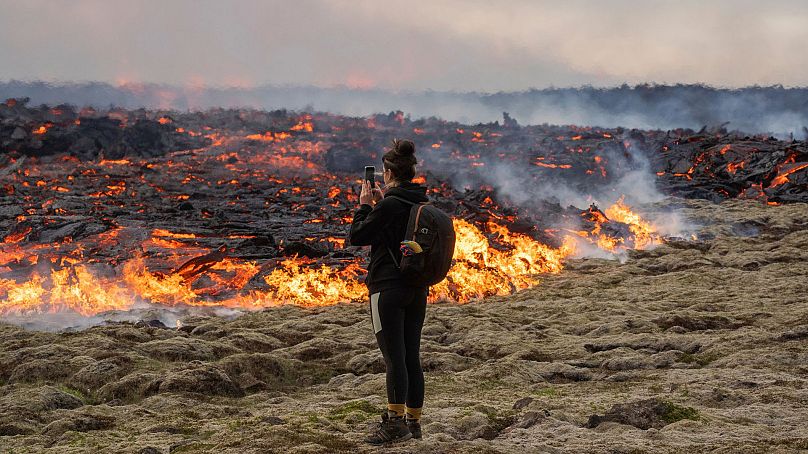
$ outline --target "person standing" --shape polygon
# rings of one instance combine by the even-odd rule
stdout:
[[[354,215],[349,238],[350,244],[356,246],[371,246],[369,267],[365,282],[369,290],[371,317],[374,333],[385,362],[386,372],[387,410],[380,425],[365,439],[369,443],[377,445],[421,437],[420,419],[424,398],[424,377],[420,359],[420,341],[426,310],[429,286],[413,286],[403,277],[398,265],[401,258],[400,245],[405,236],[411,207],[428,201],[425,187],[412,181],[417,163],[413,141],[396,139],[389,150],[383,155],[384,191],[377,181],[375,188],[365,179],[359,198],[360,204]]]

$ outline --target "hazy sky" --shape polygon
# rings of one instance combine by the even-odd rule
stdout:
[[[532,87],[631,84],[640,82],[685,83],[701,82],[719,86],[740,86],[759,84],[808,85],[808,1],[703,0],[699,1],[607,0],[522,1],[428,0],[419,1],[251,0],[0,0],[0,81],[9,79],[62,81],[157,82],[186,85],[240,85],[280,84],[450,90],[518,90]]]

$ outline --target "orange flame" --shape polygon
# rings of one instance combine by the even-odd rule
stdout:
[[[446,280],[432,287],[430,296],[432,300],[447,299],[459,302],[464,302],[491,295],[501,295],[536,284],[535,275],[541,273],[556,273],[561,271],[563,259],[575,250],[570,241],[558,249],[552,248],[523,235],[510,233],[505,227],[491,222],[487,225],[490,231],[496,234],[498,241],[508,246],[511,250],[503,251],[492,248],[486,236],[478,229],[467,221],[456,219],[454,223],[457,237],[454,256],[455,263],[449,273]]]
[[[595,224],[593,231],[570,231],[578,236],[583,238],[605,251],[615,253],[629,248],[638,249],[644,249],[661,244],[661,239],[655,227],[645,220],[624,203],[624,198],[622,197],[603,212],[594,207],[582,214]],[[627,225],[631,235],[626,238],[609,235],[603,232],[603,227],[612,222],[619,222]]]

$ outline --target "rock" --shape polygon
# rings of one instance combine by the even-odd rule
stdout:
[[[458,372],[463,371],[471,367],[476,362],[474,359],[463,356],[453,352],[422,352],[421,357],[421,361],[422,367],[425,372],[441,371],[448,372]]]
[[[97,393],[100,398],[105,401],[111,401],[115,399],[119,399],[123,401],[132,401],[153,394],[157,391],[158,380],[159,376],[154,373],[137,371],[129,374],[111,383],[106,384],[99,389]]]
[[[23,408],[32,412],[45,412],[60,409],[74,409],[84,405],[80,398],[51,386],[43,386],[35,389],[18,389],[7,395],[0,398],[0,408],[10,408],[14,407]]]
[[[499,381],[517,386],[535,383],[541,383],[545,381],[543,375],[545,371],[545,367],[539,363],[522,360],[510,360],[504,361],[491,360],[477,366],[458,373],[458,375],[471,380]]]
[[[314,258],[322,257],[328,254],[329,252],[327,247],[321,244],[312,244],[296,241],[290,241],[283,244],[282,254],[285,256],[300,256]]]
[[[70,410],[84,406],[83,402],[75,396],[50,386],[44,386],[37,388],[23,388],[12,385],[3,388],[4,395],[0,398],[0,435],[23,435],[38,432],[38,425],[47,418],[49,413],[56,410]]]
[[[371,373],[380,373],[386,370],[384,361],[381,352],[377,350],[371,351],[354,356],[346,363],[346,367],[356,375],[361,375]]]
[[[541,377],[548,382],[553,383],[564,383],[589,381],[593,378],[591,372],[585,369],[561,363],[540,363],[539,368]]]
[[[516,410],[519,410],[527,406],[535,400],[533,398],[528,396],[520,399],[515,402],[512,408]]]
[[[184,337],[175,337],[168,339],[152,341],[142,344],[141,347],[148,355],[154,358],[169,361],[191,361],[195,360],[210,361],[221,358],[228,355],[238,353],[239,350],[227,344]]]
[[[75,414],[70,417],[59,419],[47,425],[43,430],[43,434],[50,436],[60,435],[67,431],[84,432],[96,430],[105,430],[113,427],[115,418],[108,416],[85,414]]]
[[[149,446],[142,448],[136,453],[140,454],[162,454],[162,451],[154,447]]]
[[[658,337],[643,337],[630,341],[591,343],[584,344],[584,348],[591,353],[601,352],[621,348],[630,348],[636,350],[641,350],[645,349],[657,352],[669,350],[678,350],[690,354],[698,352],[702,346],[699,342],[694,340],[674,337],[656,338]]]
[[[220,369],[211,365],[199,363],[193,363],[187,368],[170,372],[160,381],[158,388],[158,392],[162,393],[171,392],[185,392],[232,397],[242,397],[246,394],[238,385],[231,380],[229,376]]]
[[[50,376],[57,377],[63,377],[71,374],[79,369],[66,363],[65,359],[80,356],[80,351],[61,345],[48,343],[40,346],[21,348],[11,355],[0,356],[0,377],[9,377],[17,370],[16,376],[25,382],[31,378],[28,373],[38,370]],[[34,364],[27,364],[37,362]]]
[[[544,412],[534,411],[527,411],[517,422],[510,426],[505,430],[520,429],[526,429],[533,426],[544,419],[545,419],[546,415]]]
[[[181,441],[174,443],[169,446],[169,454],[180,450],[184,451],[191,452],[195,451],[194,446],[197,442],[193,440],[181,440]]]
[[[131,367],[133,362],[131,358],[126,356],[114,356],[91,364],[81,369],[72,376],[71,381],[79,387],[83,389],[90,389],[95,390],[125,375]]]
[[[285,424],[285,422],[282,418],[275,416],[265,416],[258,420],[262,423],[270,425],[276,425]]]
[[[135,325],[136,328],[150,327],[155,328],[164,329],[168,328],[162,321],[155,319],[149,320],[142,320],[138,321]]]
[[[304,369],[304,365],[298,361],[266,353],[243,353],[229,356],[215,364],[245,390],[255,386],[257,381],[263,383],[262,389],[277,389],[292,385],[298,376]]]
[[[34,382],[51,380],[52,381],[59,381],[73,374],[76,368],[67,363],[62,359],[36,359],[21,364],[14,368],[11,373],[9,378],[9,382]]]
[[[337,354],[345,351],[349,345],[329,339],[321,337],[317,337],[312,339],[302,342],[293,346],[278,350],[277,352],[286,354],[293,358],[303,361],[320,360],[327,359]]]
[[[154,339],[154,337],[145,330],[139,329],[130,324],[121,324],[119,325],[115,325],[103,326],[96,329],[105,335],[117,340],[138,343],[144,343]]]
[[[490,440],[496,437],[498,433],[490,423],[488,416],[479,412],[475,412],[470,415],[460,418],[457,422],[456,430],[457,434],[455,438],[467,440],[473,440],[479,438]]]
[[[4,420],[5,418],[0,417],[0,436],[30,435],[38,431],[35,425],[21,421]]]
[[[585,427],[594,428],[604,422],[614,422],[633,426],[645,430],[652,428],[659,428],[676,421],[683,419],[698,419],[698,414],[694,409],[687,407],[681,407],[669,402],[661,401],[655,398],[654,398],[624,404],[615,404],[604,416],[591,415]]]
[[[662,329],[667,329],[678,325],[688,331],[699,331],[717,329],[735,329],[739,327],[747,325],[748,323],[723,316],[711,315],[680,314],[668,315],[651,320]]]
[[[785,341],[800,340],[808,338],[808,325],[801,325],[789,331],[785,332],[778,337],[778,340]]]
[[[269,352],[285,346],[281,341],[275,338],[257,331],[251,330],[240,330],[221,339],[223,342],[227,342],[240,349],[246,352]]]
[[[10,137],[13,140],[22,140],[26,138],[27,136],[27,132],[23,129],[20,127],[16,127],[11,134]]]
[[[229,332],[216,323],[204,323],[206,324],[201,324],[193,328],[190,333],[193,336],[200,336],[205,338],[209,340],[218,339],[225,336],[229,334]]]

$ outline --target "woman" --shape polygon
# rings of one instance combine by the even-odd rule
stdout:
[[[424,380],[420,360],[420,337],[425,315],[428,287],[413,287],[404,280],[398,268],[401,259],[400,242],[404,240],[410,209],[415,204],[428,201],[425,187],[412,182],[416,163],[414,143],[408,140],[396,140],[383,157],[385,193],[377,182],[373,189],[368,181],[364,181],[360,197],[360,205],[354,216],[350,234],[350,243],[357,246],[371,245],[371,254],[366,281],[370,296],[373,329],[386,366],[387,410],[378,429],[367,438],[370,444],[381,444],[421,437],[420,419],[424,396]]]

